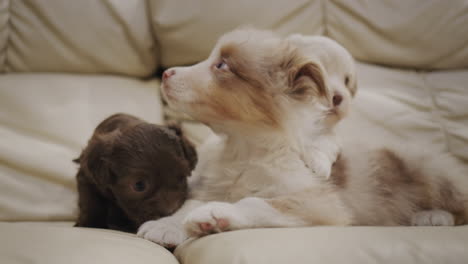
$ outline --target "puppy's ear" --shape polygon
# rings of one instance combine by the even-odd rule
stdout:
[[[179,142],[182,148],[184,155],[185,158],[188,162],[191,170],[193,170],[195,167],[197,163],[198,159],[196,150],[193,144],[184,136],[181,128],[178,124],[172,123],[168,124],[168,128],[175,132],[179,139]]]
[[[98,185],[98,188],[108,185],[112,180],[110,158],[113,148],[113,144],[120,132],[116,131],[104,135],[100,135],[96,136],[89,142],[88,146],[79,158],[81,165],[85,171],[87,171],[90,176],[92,181]]]
[[[287,69],[288,73],[288,88],[285,92],[288,96],[296,100],[303,101],[307,101],[316,98],[324,98],[330,101],[330,93],[327,88],[324,76],[324,73],[320,66],[312,62],[304,62],[293,65]]]

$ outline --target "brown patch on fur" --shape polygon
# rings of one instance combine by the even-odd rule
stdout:
[[[300,53],[300,50],[292,46],[286,46],[282,52],[283,56],[280,64],[280,68],[287,73],[288,80],[287,81],[288,88],[284,93],[296,100],[303,101],[307,101],[313,98],[318,98],[322,97],[327,99],[327,101],[331,101],[331,95],[326,85],[324,73],[321,67],[317,64],[307,59],[304,55]]]
[[[331,171],[330,181],[336,186],[340,188],[345,188],[347,183],[347,172],[348,168],[347,161],[343,156],[341,153],[340,153],[332,167],[332,173]]]
[[[382,204],[377,205],[380,212],[376,224],[380,224],[388,219],[390,224],[405,225],[409,225],[414,214],[421,211],[442,210],[451,213],[455,218],[455,225],[466,223],[466,210],[464,206],[465,201],[454,185],[442,174],[429,176],[425,174],[419,164],[406,164],[404,160],[391,150],[383,148],[377,152],[373,161],[375,165],[371,167],[370,176],[372,187],[376,192],[378,201]]]
[[[275,128],[280,127],[280,121],[277,112],[273,107],[272,97],[263,91],[256,91],[247,86],[248,84],[239,82],[231,79],[229,82],[224,82],[222,88],[216,88],[202,96],[205,99],[202,104],[210,109],[214,112],[215,116],[208,116],[208,119],[214,118],[220,120],[226,120],[239,121],[250,124],[263,124],[267,126]]]
[[[270,80],[265,80],[265,77],[258,71],[263,66],[258,64],[260,63],[254,59],[256,58],[249,57],[247,53],[242,50],[238,43],[227,43],[222,46],[220,50],[221,58],[223,58],[229,66],[231,73],[235,75],[241,80],[249,84],[250,87],[255,89],[262,90],[265,83]]]
[[[393,222],[399,225],[409,225],[411,216],[416,211],[431,209],[430,192],[429,187],[420,171],[416,170],[410,170],[402,159],[389,149],[384,148],[376,153],[375,165],[376,169],[372,173],[376,192],[382,202],[381,206],[386,208],[388,214],[393,220]]]
[[[328,97],[329,95],[326,87],[324,78],[323,73],[321,69],[318,65],[314,63],[308,62],[298,66],[290,67],[288,77],[289,88],[286,92],[289,96],[297,100],[303,101],[307,101],[312,98],[323,97]]]
[[[399,186],[404,186],[418,184],[425,185],[422,179],[422,175],[420,175],[415,171],[409,171],[402,159],[396,155],[392,150],[384,148],[380,150],[377,156],[380,168],[379,173],[374,173],[378,178],[378,183],[380,184],[380,188],[378,190],[380,194],[385,197],[389,197],[393,196],[395,188]]]
[[[438,197],[434,206],[439,209],[439,208],[447,211],[453,214],[455,219],[455,224],[458,225],[465,224],[466,222],[465,216],[467,215],[466,210],[464,207],[462,195],[460,194],[449,180],[445,178],[441,178],[439,185]]]
[[[221,55],[229,67],[229,71],[221,72],[216,72],[215,77],[217,81],[216,86],[206,92],[202,97],[204,99],[202,104],[214,111],[217,116],[207,118],[223,119],[237,121],[241,121],[246,123],[263,124],[275,128],[280,127],[280,114],[274,106],[273,96],[271,92],[266,89],[271,83],[270,76],[264,72],[264,67],[259,63],[257,58],[250,58],[248,54],[244,54],[244,50],[236,44],[228,43],[221,47]]]

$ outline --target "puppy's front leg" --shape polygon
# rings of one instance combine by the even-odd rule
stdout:
[[[350,213],[342,203],[337,193],[326,188],[310,188],[300,192],[285,196],[269,199],[256,198],[254,197],[245,198],[235,203],[215,202],[210,202],[192,211],[184,220],[184,226],[188,235],[194,237],[231,230],[254,228],[283,227],[295,227],[321,225],[348,225],[352,224],[352,218]]]
[[[287,215],[276,209],[270,204],[268,200],[253,197],[249,197],[241,200],[235,203],[217,202],[210,202],[192,211],[184,220],[184,227],[189,236],[194,237],[226,231],[251,228],[274,227],[284,227],[303,226],[307,223],[298,217]]]
[[[333,164],[337,160],[340,151],[340,147],[333,135],[326,135],[320,137],[313,142],[309,143],[306,147],[307,149],[304,153],[304,160],[308,168],[318,177],[327,179],[330,177]]]
[[[154,242],[162,246],[171,248],[177,246],[186,240],[188,237],[184,229],[182,224],[183,220],[189,212],[202,205],[203,202],[195,200],[187,200],[180,209],[170,216],[161,218],[157,220],[148,221],[142,224],[138,229],[137,235],[141,237]]]

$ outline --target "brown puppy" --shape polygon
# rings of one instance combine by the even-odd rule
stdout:
[[[160,218],[171,214],[179,208],[186,199],[187,191],[187,179],[197,162],[197,155],[193,146],[182,134],[180,129],[175,126],[166,127],[148,123],[128,114],[115,114],[101,122],[96,128],[92,137],[78,159],[73,160],[80,165],[77,175],[79,198],[79,215],[75,226],[115,229],[130,232],[135,232],[139,225],[146,221]]]

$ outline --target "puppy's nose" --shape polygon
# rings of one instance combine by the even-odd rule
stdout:
[[[174,73],[176,73],[174,69],[169,69],[163,72],[163,80],[167,80],[170,77],[174,75],[176,74]]]
[[[342,95],[341,95],[337,93],[333,96],[332,101],[333,99],[333,104],[335,107],[340,105],[343,99]]]

